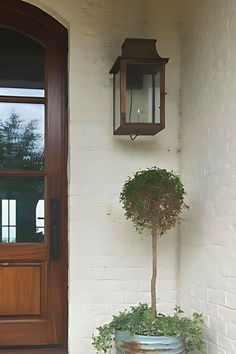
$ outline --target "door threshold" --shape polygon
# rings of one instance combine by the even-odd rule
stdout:
[[[68,350],[67,349],[56,347],[58,348],[44,348],[27,347],[23,348],[19,348],[17,349],[9,348],[0,348],[0,354],[68,354]]]

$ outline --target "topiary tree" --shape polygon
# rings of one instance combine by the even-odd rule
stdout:
[[[156,289],[157,267],[157,234],[161,236],[170,229],[175,226],[179,219],[183,207],[187,207],[184,201],[184,197],[185,193],[183,185],[179,177],[173,173],[156,167],[136,172],[133,178],[130,178],[124,183],[122,191],[120,195],[120,200],[123,204],[125,211],[126,218],[131,220],[134,224],[135,229],[140,232],[146,229],[150,230],[152,235],[152,259],[153,269],[151,283],[151,306],[152,312],[156,317]]]

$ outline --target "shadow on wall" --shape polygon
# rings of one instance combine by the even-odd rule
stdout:
[[[163,145],[159,143],[158,143],[157,139],[148,137],[141,136],[140,138],[139,136],[134,140],[132,141],[129,137],[125,136],[124,137],[118,136],[114,136],[114,138],[113,143],[115,148],[119,149],[119,151],[123,151],[125,152],[129,151],[129,153],[133,151],[137,152],[138,151],[142,152],[142,156],[144,152],[150,153],[150,151],[154,151],[163,150]]]

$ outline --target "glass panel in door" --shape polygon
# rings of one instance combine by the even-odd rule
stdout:
[[[44,200],[45,188],[44,177],[0,177],[0,243],[7,243],[32,242],[44,242],[44,221],[45,217],[44,206]]]
[[[45,95],[44,85],[45,49],[40,44],[29,37],[24,35],[19,32],[10,30],[5,28],[0,28],[0,45],[1,49],[0,64],[0,95],[7,96],[44,97]]]
[[[0,169],[27,170],[40,170],[44,169],[44,141],[45,109],[43,104],[17,103],[10,103],[0,102]]]

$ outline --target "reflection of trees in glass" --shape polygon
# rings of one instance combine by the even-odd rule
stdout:
[[[18,114],[13,111],[11,115],[6,121],[0,123],[0,168],[22,170],[42,170],[44,166],[44,153],[41,142],[41,134],[37,132],[37,120],[32,120],[27,123],[23,123]],[[0,177],[0,200],[5,199],[16,199],[16,242],[43,242],[43,232],[36,232],[36,207],[39,200],[44,198],[44,178],[40,177]],[[1,240],[1,227],[0,229],[0,242]],[[0,222],[1,220],[1,212],[0,214]]]
[[[44,153],[43,148],[40,147],[42,138],[41,134],[37,132],[37,120],[32,120],[27,123],[23,123],[18,114],[13,111],[11,115],[6,121],[0,123],[0,168],[17,169],[22,169],[39,170],[43,169],[44,165]]]

